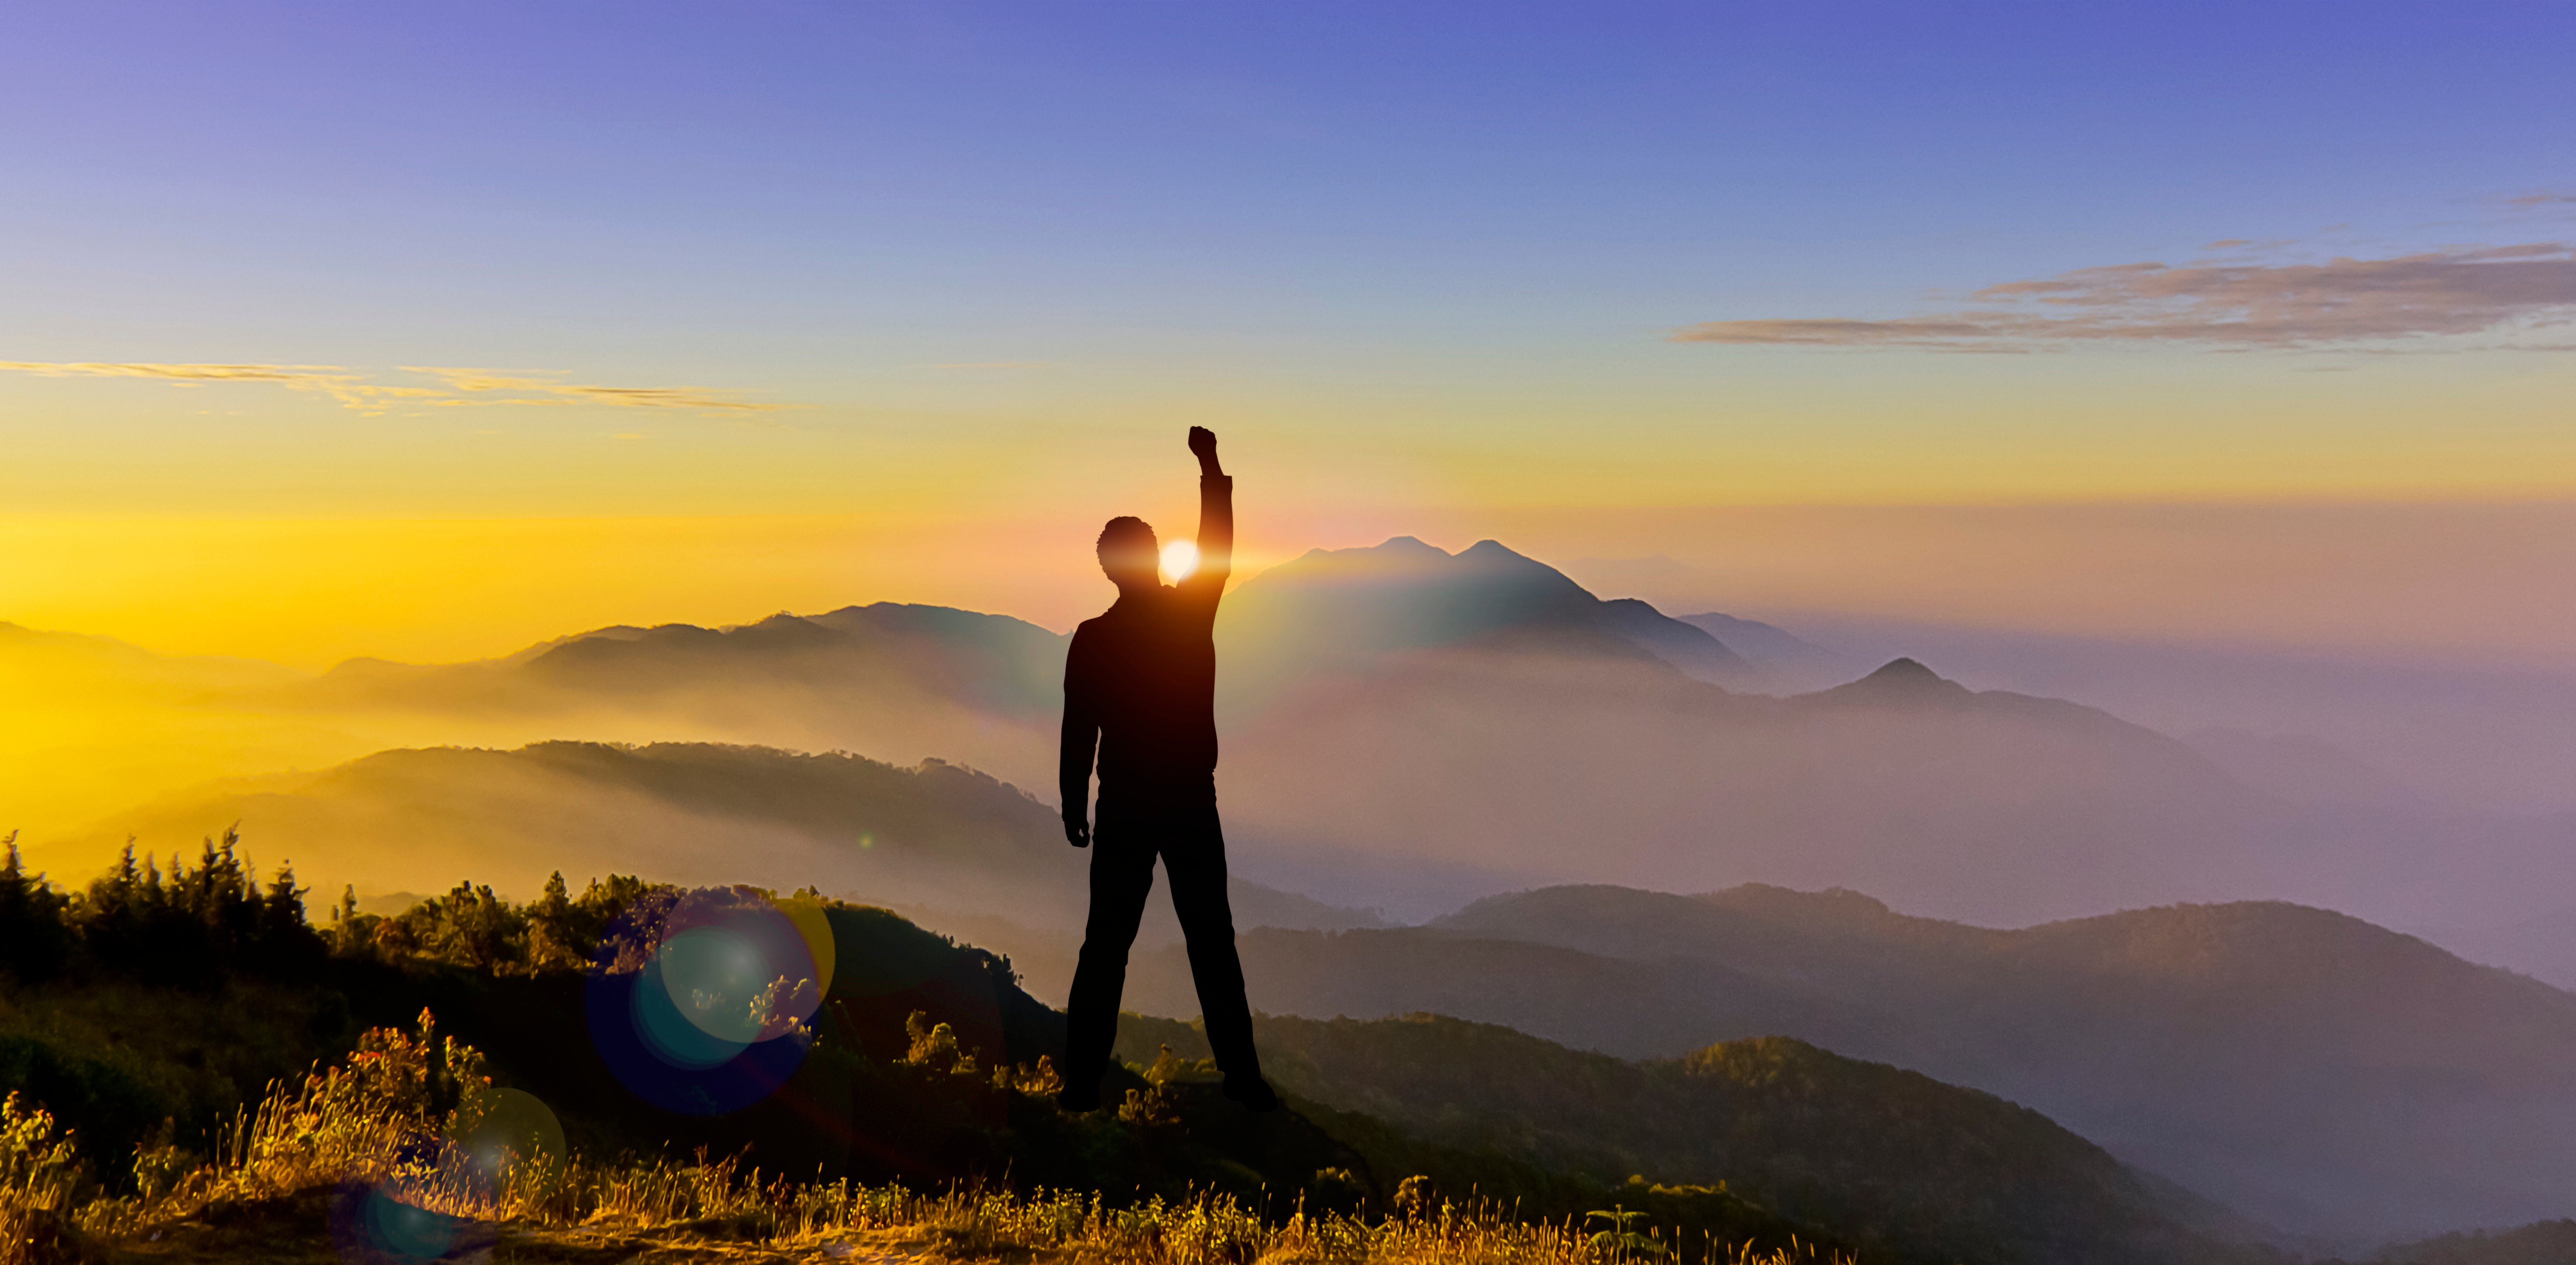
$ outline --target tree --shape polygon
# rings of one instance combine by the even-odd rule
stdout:
[[[63,914],[68,900],[51,886],[41,873],[31,874],[25,870],[17,842],[18,832],[12,831],[0,838],[5,847],[5,862],[0,862],[0,964],[21,980],[47,979],[61,972],[68,961],[73,939]]]
[[[491,887],[460,881],[459,885],[437,901],[424,902],[406,917],[419,943],[440,958],[459,965],[486,970],[499,970],[525,961],[527,922],[522,914],[497,897]]]
[[[552,872],[538,900],[526,908],[529,930],[529,964],[533,970],[586,967],[596,945],[596,932],[585,933],[587,920],[572,899],[560,870]]]

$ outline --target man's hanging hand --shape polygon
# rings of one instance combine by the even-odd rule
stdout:
[[[1090,839],[1089,827],[1078,811],[1068,810],[1062,818],[1068,843],[1075,848],[1083,848],[1089,845]]]

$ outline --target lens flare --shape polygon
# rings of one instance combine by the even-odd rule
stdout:
[[[524,1172],[533,1167],[561,1167],[568,1154],[564,1133],[557,1115],[536,1095],[514,1088],[488,1088],[470,1095],[460,1104],[448,1134],[470,1180],[487,1193],[498,1193],[514,1170]]]
[[[433,1261],[488,1257],[498,1240],[493,1228],[470,1219],[423,1206],[417,1195],[404,1195],[395,1182],[349,1184],[335,1190],[326,1215],[336,1257],[346,1265],[429,1265]]]
[[[1195,569],[1198,563],[1198,549],[1193,541],[1175,541],[1163,545],[1161,551],[1161,568],[1166,578],[1175,582],[1187,578]]]
[[[724,1114],[758,1101],[784,1083],[800,1064],[813,1039],[811,1022],[830,983],[834,954],[829,924],[819,901],[804,897],[778,901],[749,888],[715,888],[656,894],[629,910],[604,943],[586,995],[593,1043],[629,1090],[666,1109],[700,1115]]]

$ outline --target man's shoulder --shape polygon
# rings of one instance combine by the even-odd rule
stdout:
[[[1070,648],[1078,648],[1114,639],[1119,635],[1120,621],[1114,618],[1115,610],[1078,622],[1070,640]]]

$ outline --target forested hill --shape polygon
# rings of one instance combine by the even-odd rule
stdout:
[[[2515,1224],[2576,1208],[2576,997],[2507,972],[2465,962],[2425,942],[2333,912],[2268,901],[2146,909],[2008,931],[1899,915],[1866,895],[1747,887],[1695,897],[1591,885],[1486,900],[1431,927],[1329,935],[1263,930],[1241,942],[1254,1006],[1277,1015],[1380,1017],[1425,1010],[1507,1025],[1570,1045],[1627,1057],[1673,1057],[1716,1041],[1783,1034],[1995,1093],[2038,1109],[2131,1162],[2272,1223],[2327,1234],[2356,1228],[2395,1236],[2450,1226]],[[1129,1005],[1151,1013],[1196,1014],[1177,954],[1141,954],[1131,973]]]

